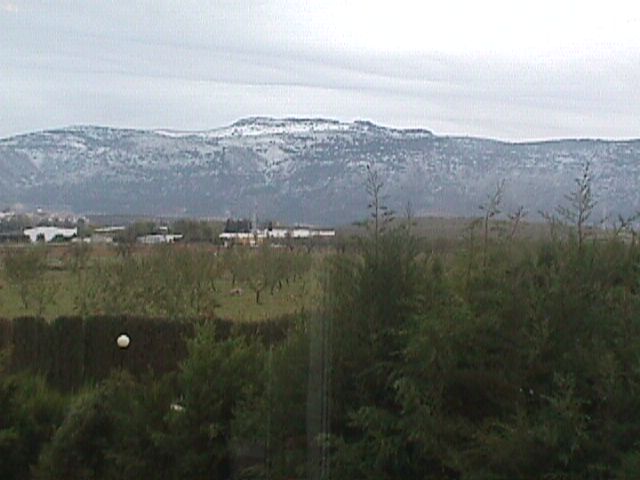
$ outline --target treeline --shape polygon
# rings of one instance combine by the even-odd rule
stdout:
[[[547,216],[552,235],[546,241],[518,240],[511,234],[489,237],[489,220],[499,213],[501,184],[484,206],[485,216],[471,228],[464,245],[452,258],[420,249],[410,234],[410,222],[396,231],[384,231],[385,221],[377,222],[371,240],[363,242],[359,255],[338,257],[332,263],[324,316],[328,387],[323,414],[322,472],[333,478],[534,479],[631,479],[640,473],[640,360],[640,252],[630,219],[620,219],[617,229],[605,235],[590,227],[589,220],[594,204],[587,165],[583,176],[576,180],[576,190],[566,196],[567,205]],[[516,228],[521,214],[510,219]]]
[[[182,240],[186,242],[211,243],[220,243],[219,235],[222,231],[222,226],[219,222],[215,222],[203,220],[180,219],[168,224],[164,221],[163,225],[151,220],[141,221],[137,221],[128,225],[114,236],[115,241],[122,244],[135,243],[138,237],[152,234],[156,234],[163,231],[183,235]]]
[[[617,240],[578,244],[576,238],[561,242],[514,242],[461,251],[448,271],[436,255],[426,255],[419,261],[408,242],[390,235],[358,261],[346,259],[336,262],[334,278],[339,280],[330,297],[332,389],[330,450],[332,473],[340,478],[633,478],[640,469],[640,456],[636,443],[640,434],[638,349],[640,345],[640,248]]]

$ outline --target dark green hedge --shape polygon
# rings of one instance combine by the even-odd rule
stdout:
[[[44,375],[51,385],[65,391],[73,390],[85,384],[106,378],[113,369],[125,369],[138,376],[147,374],[160,375],[173,371],[187,355],[187,340],[194,335],[195,323],[168,319],[124,316],[99,316],[83,318],[63,316],[50,322],[34,317],[22,317],[11,320],[0,320],[0,348],[11,347],[9,366],[15,372],[26,370]],[[247,336],[260,338],[266,343],[274,343],[284,338],[292,322],[292,317],[282,317],[268,322],[252,323],[235,323],[229,320],[215,319],[216,331],[220,339],[236,336]],[[122,350],[117,347],[116,338],[124,332],[132,339],[129,348]]]
[[[4,318],[0,318],[0,351],[10,346],[12,342],[13,332],[13,323],[9,320]]]

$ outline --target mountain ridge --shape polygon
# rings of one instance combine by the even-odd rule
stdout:
[[[37,134],[88,129],[128,131],[163,134],[167,132],[184,136],[196,136],[202,134],[207,134],[252,122],[263,120],[282,122],[290,121],[295,122],[320,122],[349,125],[354,124],[370,125],[380,129],[408,133],[426,133],[440,138],[484,140],[512,145],[542,144],[572,141],[580,142],[585,141],[609,143],[628,142],[640,142],[640,136],[636,137],[609,138],[605,137],[559,137],[517,140],[509,140],[487,136],[456,134],[438,134],[424,127],[398,127],[382,125],[366,119],[355,119],[349,122],[325,117],[285,117],[249,116],[241,118],[230,124],[201,130],[185,130],[172,128],[158,127],[152,128],[122,127],[94,124],[71,124],[26,132],[0,137],[0,142],[26,136]]]
[[[601,139],[556,139],[543,141],[513,142],[477,137],[437,135],[426,129],[384,127],[365,120],[349,122],[320,118],[297,118],[247,117],[225,127],[195,132],[160,129],[141,129],[78,125],[0,138],[0,202],[66,209],[79,213],[167,214],[197,216],[247,216],[258,206],[260,216],[300,222],[335,223],[354,221],[365,216],[367,200],[363,189],[367,165],[372,165],[381,173],[390,206],[399,210],[409,200],[418,214],[437,212],[455,216],[476,214],[478,205],[503,177],[507,182],[505,209],[524,204],[530,211],[552,210],[571,189],[585,162],[591,162],[594,175],[594,191],[599,196],[599,216],[612,212],[624,214],[640,209],[640,196],[636,183],[640,176],[640,139],[617,140]]]

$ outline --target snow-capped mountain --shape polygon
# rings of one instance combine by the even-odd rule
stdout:
[[[0,140],[0,204],[21,204],[74,211],[78,213],[117,213],[207,216],[250,216],[256,207],[259,216],[287,221],[333,224],[364,218],[367,202],[364,185],[367,165],[372,165],[384,181],[388,205],[400,211],[408,201],[417,215],[478,215],[478,207],[502,177],[506,180],[505,210],[523,205],[531,212],[551,210],[563,202],[586,161],[591,163],[599,215],[611,213],[629,214],[640,209],[640,141],[567,140],[530,143],[510,143],[478,138],[436,136],[427,130],[386,128],[362,121],[348,123],[322,119],[276,119],[260,117],[244,119],[224,128],[195,132],[137,130],[82,126],[21,135]]]

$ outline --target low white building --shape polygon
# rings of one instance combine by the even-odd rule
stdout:
[[[248,232],[224,232],[219,235],[219,237],[223,242],[226,247],[232,244],[248,245],[253,246],[257,243],[261,243],[264,239],[264,235],[260,235],[257,231],[256,234]]]
[[[77,228],[70,228],[50,227],[47,226],[43,227],[37,227],[25,229],[23,233],[31,239],[29,240],[33,243],[37,242],[39,238],[44,238],[45,243],[51,242],[54,238],[59,237],[66,239],[70,239],[77,236]]]
[[[335,236],[335,230],[321,230],[309,228],[296,228],[292,230],[290,234],[292,238],[307,238],[320,237],[327,238]]]
[[[183,238],[183,235],[179,234],[152,234],[139,237],[137,239],[138,243],[149,244],[157,244],[172,243]]]
[[[103,227],[95,228],[92,235],[90,239],[90,243],[103,244],[110,244],[114,243],[114,237],[119,234],[125,231],[126,227],[124,226],[107,226]]]
[[[108,227],[104,227],[96,228],[94,229],[94,233],[101,234],[113,234],[121,232],[122,232],[127,228],[124,226],[106,226]]]
[[[263,242],[267,239],[306,239],[318,237],[329,238],[335,236],[335,230],[319,230],[307,228],[296,228],[292,229],[278,228],[272,229],[261,229],[254,232],[225,232],[220,234],[219,237],[227,247],[228,245],[235,244],[254,246]]]

